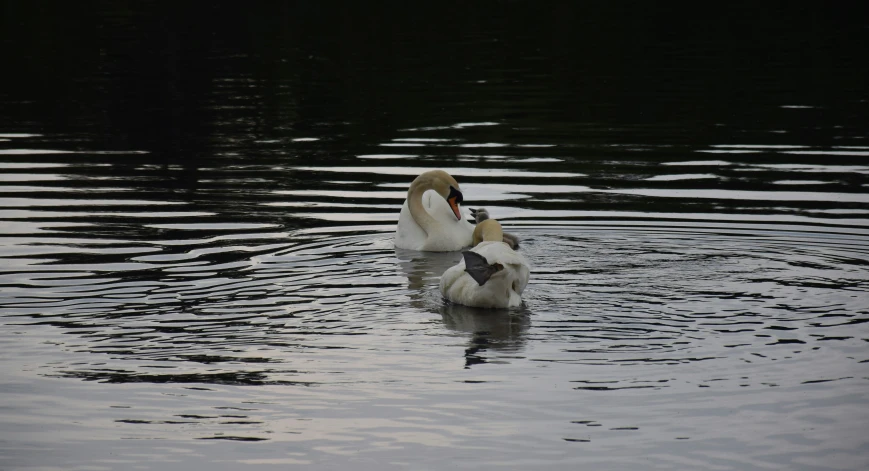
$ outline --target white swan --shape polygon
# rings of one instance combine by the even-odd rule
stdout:
[[[474,225],[465,220],[459,205],[463,200],[463,196],[456,180],[446,172],[439,170],[431,170],[419,175],[411,184],[401,210],[395,237],[395,244],[397,248],[436,252],[457,251],[472,244]]]
[[[445,271],[440,280],[440,289],[443,295],[452,302],[468,306],[490,308],[518,307],[521,303],[521,294],[527,285],[530,274],[530,265],[525,257],[511,249],[509,245],[503,241],[503,231],[497,220],[489,219],[478,224],[474,232],[474,242],[479,242],[474,248],[463,253],[463,260]]]

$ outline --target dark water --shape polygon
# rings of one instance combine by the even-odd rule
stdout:
[[[0,100],[0,469],[24,469],[866,469],[869,465],[869,79],[865,58],[869,20],[843,7],[813,10],[731,7],[677,12],[646,6],[544,6],[516,2],[377,10],[336,4],[204,9],[156,4],[42,7],[9,1],[0,16],[3,55]],[[438,276],[461,256],[395,250],[391,237],[408,182],[430,167],[446,169],[458,179],[471,206],[484,206],[518,237],[534,269],[522,309],[493,312],[446,304],[437,290]]]

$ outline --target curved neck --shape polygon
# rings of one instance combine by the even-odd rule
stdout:
[[[433,218],[423,206],[422,201],[423,194],[429,189],[427,185],[420,182],[414,182],[408,191],[408,207],[411,215],[417,224],[428,234],[432,233],[439,224],[437,220]]]

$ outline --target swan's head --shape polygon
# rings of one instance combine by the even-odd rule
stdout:
[[[412,183],[408,193],[412,193],[416,187],[422,187],[422,189],[433,189],[447,201],[457,220],[462,220],[459,204],[463,202],[463,195],[457,182],[453,177],[443,170],[431,170],[419,175]]]
[[[459,207],[459,204],[463,202],[463,194],[456,187],[450,186],[449,191],[445,199],[446,199],[449,205],[457,219],[457,220],[461,220],[462,218]]]

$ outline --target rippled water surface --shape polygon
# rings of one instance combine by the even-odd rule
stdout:
[[[107,7],[95,13],[8,7],[3,42],[11,54],[0,101],[0,469],[762,469],[853,470],[869,468],[869,96],[862,58],[869,23],[845,12],[797,15],[776,22],[781,12],[731,11],[697,29],[656,10],[562,7],[549,12],[516,3],[495,14],[478,7],[424,13],[393,11],[382,17],[353,6],[337,12],[312,6],[276,11],[160,11],[147,5],[131,11]],[[437,288],[441,273],[461,258],[460,253],[424,253],[393,248],[393,231],[409,182],[423,170],[444,168],[460,181],[467,207],[485,207],[522,241],[521,250],[534,266],[522,307],[506,311],[469,308],[444,302]]]

